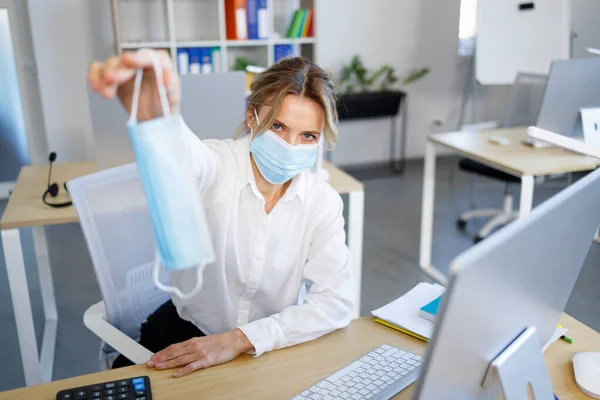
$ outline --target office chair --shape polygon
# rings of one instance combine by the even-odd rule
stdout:
[[[477,218],[490,218],[474,237],[475,244],[487,237],[494,230],[507,224],[518,218],[518,212],[513,207],[514,199],[510,189],[510,183],[520,183],[520,178],[467,158],[462,158],[458,165],[461,170],[496,180],[505,183],[505,193],[502,209],[487,208],[483,209],[474,209],[463,213],[457,221],[458,228],[464,230],[468,221]],[[502,120],[494,126],[506,128],[512,127],[536,125],[537,119],[542,103],[547,77],[542,75],[519,73],[509,92],[509,97]],[[485,126],[488,130],[495,124],[485,123],[462,128],[464,130],[478,130],[477,126]]]
[[[119,352],[136,364],[146,362],[153,353],[136,342],[140,334],[140,327],[150,314],[170,298],[169,294],[156,288],[152,279],[152,270],[155,253],[155,245],[150,214],[135,164],[128,164],[85,176],[68,182],[69,193],[79,217],[79,222],[87,244],[103,300],[89,307],[83,317],[85,326],[101,339],[100,362],[101,369],[109,369]],[[168,281],[168,273],[163,270],[162,282]]]

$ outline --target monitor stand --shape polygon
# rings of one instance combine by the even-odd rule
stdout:
[[[506,400],[521,399],[528,399],[528,391],[531,389],[533,395],[536,400],[553,400],[554,397],[551,384],[541,350],[538,336],[535,327],[528,327],[489,364],[483,383],[484,388],[491,389],[500,386]]]

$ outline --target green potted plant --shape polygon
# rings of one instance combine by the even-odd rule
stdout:
[[[374,72],[370,73],[364,65],[359,55],[355,55],[350,64],[343,67],[339,80],[342,91],[338,105],[338,111],[342,120],[393,116],[397,114],[405,93],[400,91],[398,87],[407,85],[423,78],[429,73],[429,68],[422,68],[412,73],[401,82],[396,75],[394,68],[389,65],[384,65]]]

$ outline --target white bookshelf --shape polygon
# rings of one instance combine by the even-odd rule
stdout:
[[[274,47],[281,44],[293,45],[293,55],[304,56],[316,62],[314,58],[317,42],[316,21],[313,21],[315,37],[287,38],[286,34],[293,17],[293,12],[299,8],[316,8],[316,0],[267,0],[270,35],[268,39],[256,40],[227,40],[225,24],[225,0],[110,0],[112,12],[116,52],[120,54],[124,50],[132,50],[143,48],[165,49],[169,51],[175,64],[178,48],[220,48],[221,66],[223,72],[232,71],[236,56],[244,56],[258,66],[269,67],[274,63]]]

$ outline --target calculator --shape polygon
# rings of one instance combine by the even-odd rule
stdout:
[[[58,391],[56,400],[152,400],[150,384],[150,380],[148,376],[143,376],[98,384]]]

